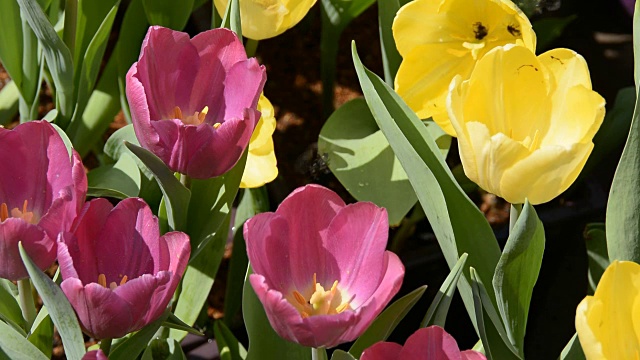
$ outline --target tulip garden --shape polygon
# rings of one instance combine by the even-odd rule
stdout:
[[[637,98],[640,50],[631,34],[640,34],[640,18],[634,1],[449,0],[0,0],[0,359],[411,360],[640,359],[640,118]]]

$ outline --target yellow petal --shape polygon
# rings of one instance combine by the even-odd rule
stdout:
[[[274,180],[278,175],[277,163],[272,136],[276,127],[276,121],[273,107],[267,98],[262,93],[258,103],[258,109],[262,114],[250,141],[246,166],[241,181],[240,188],[256,188]]]

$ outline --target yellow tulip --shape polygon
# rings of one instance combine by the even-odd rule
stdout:
[[[291,28],[301,21],[317,0],[240,0],[240,10],[243,36],[256,40],[261,40],[274,37],[282,33]],[[223,15],[230,0],[214,0],[214,4],[219,14]]]
[[[446,108],[446,96],[449,85],[454,76],[461,75],[463,80],[469,77],[478,59],[495,47],[510,44],[523,45],[534,51],[536,39],[530,23],[524,14],[509,0],[415,0],[405,5],[398,11],[393,24],[393,34],[397,48],[403,59],[395,79],[395,90],[420,118],[425,119],[431,117],[444,131],[453,136],[457,136],[449,121]]]
[[[551,200],[567,189],[576,179],[593,148],[593,137],[601,125],[604,115],[605,100],[592,90],[589,72],[585,61],[579,54],[567,49],[553,49],[537,57],[527,47],[509,45],[495,48],[479,60],[469,79],[464,81],[459,75],[452,81],[447,101],[450,119],[458,137],[460,155],[466,176],[484,189],[499,196],[512,203],[524,203],[526,197],[533,204],[540,204]]]
[[[613,261],[602,275],[594,296],[588,296],[577,306],[575,324],[579,339],[587,360],[607,360],[640,359],[640,264],[628,261]]]
[[[277,164],[272,136],[276,127],[276,121],[273,107],[269,100],[262,94],[261,95],[258,104],[258,109],[262,115],[252,135],[248,148],[248,154],[247,161],[240,185],[241,188],[256,188],[274,180],[278,174]]]

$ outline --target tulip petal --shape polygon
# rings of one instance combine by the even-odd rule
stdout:
[[[420,329],[410,336],[407,340],[398,359],[418,359],[441,360],[458,360],[462,358],[456,340],[442,328],[438,326],[432,326]]]
[[[82,358],[82,360],[109,360],[108,358],[101,349],[97,349],[99,350],[93,350],[86,353]]]
[[[57,249],[56,242],[52,239],[40,228],[36,225],[30,224],[18,218],[9,218],[0,223],[0,260],[0,277],[14,281],[26,278],[28,274],[20,256],[17,244],[21,241],[25,250],[29,256],[41,270],[45,270],[55,261]]]
[[[128,281],[124,284],[115,288],[114,292],[117,296],[128,304],[130,313],[134,320],[127,332],[138,330],[150,321],[145,317],[150,311],[159,316],[162,312],[168,303],[168,298],[166,303],[162,304],[158,304],[158,299],[154,297],[158,289],[166,285],[171,280],[169,272],[161,272],[155,275],[146,274]],[[159,307],[162,311],[157,314]]]
[[[228,120],[226,119],[243,118],[245,109],[256,109],[258,101],[266,80],[266,74],[264,66],[260,65],[254,57],[247,60],[236,62],[229,71],[224,81],[224,98],[225,104],[224,113],[219,113],[213,117],[213,123],[220,119]],[[259,118],[259,115],[251,128],[252,132]]]
[[[486,356],[483,354],[477,351],[471,350],[461,351],[461,360],[486,360]]]
[[[379,342],[364,350],[359,360],[400,360],[399,355],[403,347],[399,344],[391,342]]]

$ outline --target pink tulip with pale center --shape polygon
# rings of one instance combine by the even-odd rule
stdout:
[[[71,233],[62,233],[58,246],[58,259],[63,280],[61,287],[74,309],[85,332],[95,338],[100,339],[118,338],[137,330],[154,321],[163,314],[177,287],[188,263],[190,252],[189,236],[181,232],[170,232],[160,237],[158,221],[147,204],[140,198],[130,198],[123,200],[115,207],[106,199],[100,198],[88,202],[75,223]]]
[[[27,253],[40,269],[45,270],[56,260],[56,239],[59,233],[70,229],[75,218],[83,206],[87,189],[87,180],[80,156],[73,150],[71,157],[59,133],[47,121],[32,121],[17,126],[12,130],[0,128],[0,260],[0,277],[15,281],[27,278],[28,274],[19,254],[18,243],[21,241]]]
[[[330,190],[317,185],[309,185],[297,189],[280,204],[276,212],[258,214],[245,223],[244,230],[248,255],[253,271],[250,277],[251,284],[264,307],[272,327],[282,338],[310,347],[332,347],[355,339],[362,334],[400,288],[404,274],[404,266],[394,253],[385,250],[388,237],[388,218],[386,210],[368,202],[362,202],[346,205],[339,196]]]
[[[243,44],[232,31],[225,29],[215,29],[203,32],[190,39],[188,34],[157,26],[151,26],[144,40],[138,61],[132,65],[126,76],[126,92],[136,135],[142,147],[148,149],[165,162],[170,169],[200,179],[218,176],[231,169],[242,155],[260,118],[260,112],[255,109],[266,79],[265,67],[258,64],[255,58],[247,59]]]

